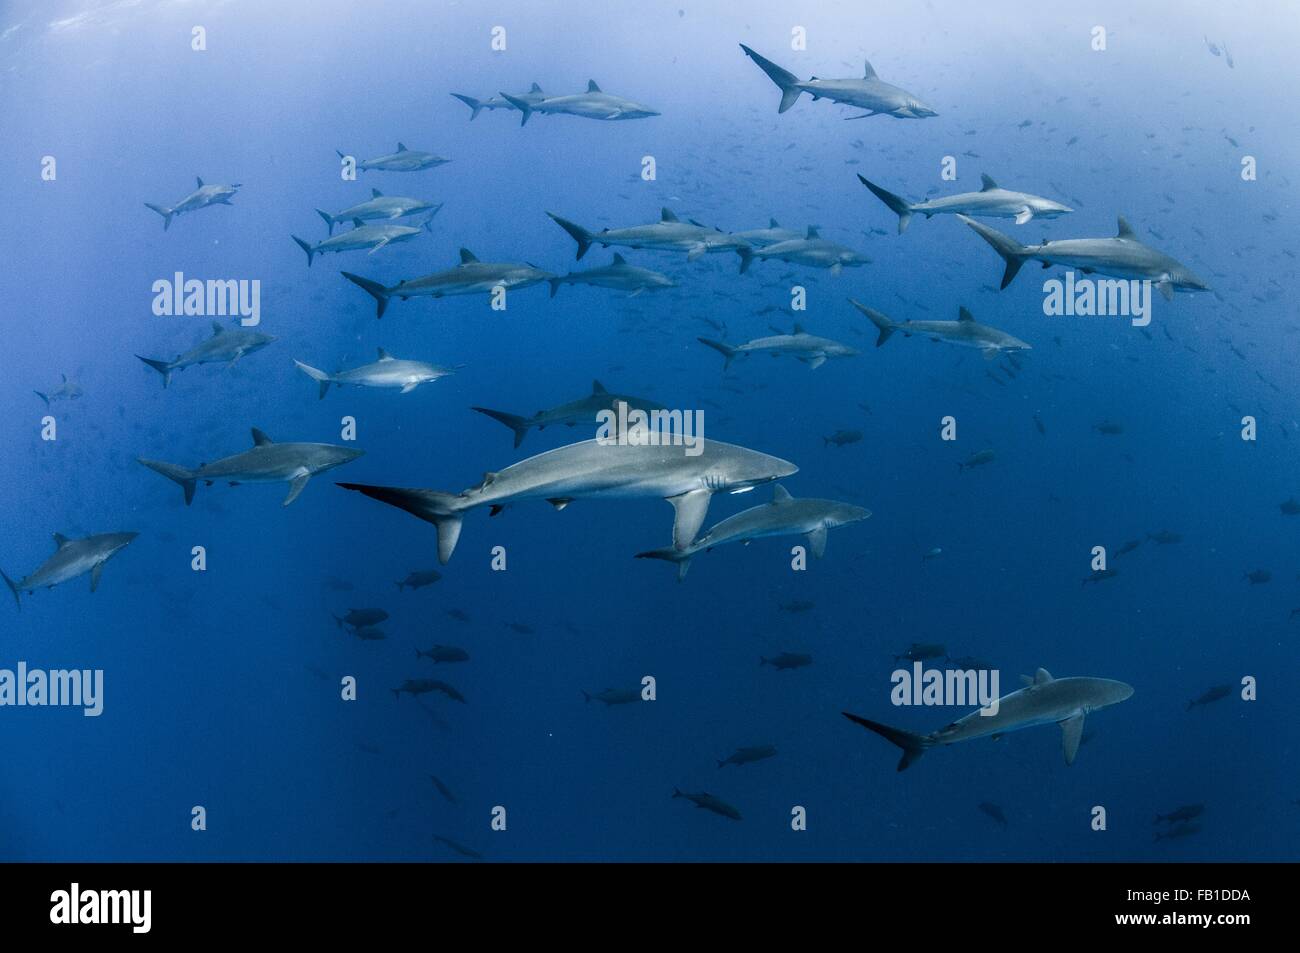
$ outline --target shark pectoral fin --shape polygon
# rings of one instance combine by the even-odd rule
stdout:
[[[706,516],[712,493],[705,489],[697,489],[667,499],[675,507],[675,518],[673,532],[674,549],[685,550],[695,538]]]
[[[999,356],[1000,352],[997,348],[992,347],[982,348],[984,361],[991,361],[995,359]]]
[[[628,298],[634,298],[639,296],[645,291],[645,287],[639,287],[628,295]]]
[[[825,363],[827,359],[824,354],[818,354],[808,359],[808,362],[810,369],[817,369]]]
[[[384,247],[389,243],[389,239],[383,239],[374,246],[367,254],[372,255]]]
[[[557,511],[563,510],[572,500],[572,498],[548,498],[547,502],[551,504]]]
[[[290,480],[290,489],[288,494],[281,505],[288,507],[300,495],[309,481],[311,474],[306,472],[302,472]]]
[[[418,381],[411,381],[402,386],[400,393],[404,394],[409,392],[417,387],[419,383]]]
[[[1075,715],[1060,722],[1063,733],[1063,748],[1066,765],[1072,765],[1075,759],[1080,742],[1085,718],[1084,713],[1081,711]]]
[[[1174,293],[1172,283],[1167,279],[1158,282],[1156,286],[1166,301],[1172,301]]]
[[[828,534],[828,528],[823,524],[805,535],[815,558],[821,559],[825,552]]]
[[[1032,210],[1026,206],[1019,210],[1014,219],[1016,225],[1023,225],[1032,219],[1033,215]]]
[[[692,246],[688,251],[687,256],[687,261],[694,262],[707,253],[707,246],[701,243]]]
[[[91,593],[95,592],[99,584],[102,573],[104,563],[100,562],[95,565],[91,572]]]
[[[842,274],[842,264],[837,262],[830,269],[831,276],[838,277]]]

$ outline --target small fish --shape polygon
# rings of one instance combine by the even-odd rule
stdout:
[[[831,435],[823,437],[824,445],[828,446],[832,444],[839,446],[843,446],[861,441],[863,438],[863,432],[856,430],[838,430]]]
[[[780,611],[786,612],[792,614],[797,614],[810,611],[815,608],[815,603],[807,600],[794,600],[778,605]]]
[[[1147,538],[1161,545],[1165,545],[1178,543],[1183,540],[1183,535],[1166,530],[1162,530],[1154,534],[1147,534]]]
[[[943,644],[921,643],[913,643],[904,653],[893,656],[895,660],[922,661],[939,658],[947,658],[946,648]]]
[[[1272,576],[1270,571],[1262,569],[1257,569],[1244,574],[1243,578],[1249,580],[1251,585],[1256,585],[1266,583],[1270,581]]]
[[[1293,496],[1279,505],[1281,513],[1289,516],[1300,515],[1300,503]]]
[[[1093,429],[1105,435],[1118,435],[1124,433],[1124,428],[1122,424],[1114,421],[1106,420],[1094,425]]]
[[[1201,815],[1204,810],[1204,804],[1196,804],[1180,806],[1168,814],[1157,814],[1153,823],[1158,824],[1166,821],[1172,823],[1189,821]]]
[[[777,752],[775,747],[770,745],[741,747],[725,759],[718,761],[718,767],[722,768],[728,764],[732,764],[737,766],[762,760],[775,756]]]
[[[411,571],[405,579],[396,583],[400,592],[406,587],[417,589],[433,584],[442,578],[442,574],[435,570]]]
[[[1199,696],[1187,704],[1188,711],[1199,705],[1204,706],[1227,697],[1232,694],[1232,687],[1227,685],[1222,685],[1209,688]]]
[[[466,650],[459,647],[436,644],[426,651],[416,650],[417,659],[422,658],[428,658],[436,663],[447,663],[468,661],[470,657]]]
[[[699,807],[728,818],[739,821],[742,817],[736,808],[713,795],[706,792],[692,793],[685,793],[675,788],[672,798],[685,798],[695,803]]]
[[[523,624],[510,622],[511,623],[505,623],[506,627],[519,634],[528,635],[535,634],[535,630],[529,626]]]
[[[620,705],[642,701],[641,687],[632,688],[618,689],[608,688],[598,693],[590,693],[582,691],[585,703],[594,699],[602,702],[607,706]]]
[[[388,613],[381,609],[368,608],[364,609],[349,609],[348,613],[342,617],[334,616],[337,624],[340,628],[346,625],[356,628],[360,628],[375,625],[388,619]]]
[[[760,657],[760,665],[770,665],[779,670],[794,669],[811,665],[813,660],[811,655],[805,654],[784,652],[772,658]]]
[[[958,462],[959,471],[987,464],[991,462],[996,458],[993,450],[989,449],[984,449],[973,454],[964,462]]]
[[[1007,820],[1000,806],[991,802],[985,801],[978,804],[979,810],[991,818],[1002,827],[1006,827],[1008,824]]]
[[[933,547],[921,556],[922,561],[927,561],[939,557],[943,552],[942,548],[938,547]]]
[[[1117,570],[1109,569],[1096,570],[1082,580],[1084,585],[1090,582],[1096,583],[1107,579],[1114,578],[1117,574]]]
[[[441,795],[452,804],[458,804],[459,802],[453,792],[436,776],[430,774],[430,778],[434,786]]]

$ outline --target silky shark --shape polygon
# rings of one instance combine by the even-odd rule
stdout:
[[[847,118],[863,118],[879,114],[889,115],[898,118],[926,118],[938,115],[936,111],[909,92],[880,80],[869,62],[864,64],[864,74],[862,78],[822,79],[814,77],[802,82],[793,74],[741,44],[741,48],[768,76],[780,88],[782,95],[778,112],[783,113],[792,107],[802,93],[808,93],[815,100],[826,98],[833,102],[858,107],[868,111],[862,115]]]
[[[593,243],[606,248],[615,245],[639,249],[686,252],[688,261],[694,261],[708,253],[734,251],[741,256],[741,272],[745,271],[753,254],[752,246],[735,236],[693,221],[681,222],[669,208],[662,208],[660,221],[649,224],[602,230],[596,233],[552,213],[546,213],[577,242],[576,260],[581,260]]]
[[[733,358],[742,357],[755,352],[769,352],[774,355],[790,355],[808,364],[811,369],[819,368],[827,359],[856,356],[859,352],[855,348],[839,342],[806,333],[801,324],[795,324],[792,334],[779,334],[755,339],[740,345],[729,345],[712,339],[699,337],[698,341],[723,354],[724,358],[724,371],[729,367]]]
[[[904,770],[931,747],[1003,734],[1024,728],[1056,723],[1063,729],[1063,748],[1066,765],[1074,763],[1087,713],[1127,700],[1135,691],[1130,685],[1116,680],[1091,677],[1069,677],[1056,679],[1040,667],[1033,678],[1022,676],[1025,687],[999,699],[987,709],[978,709],[937,731],[923,735],[887,726],[846,712],[841,713],[848,719],[884,737],[904,751],[896,769]]]
[[[1152,281],[1166,299],[1171,300],[1175,291],[1194,292],[1211,290],[1205,282],[1176,260],[1142,243],[1123,216],[1118,217],[1118,231],[1116,237],[1052,240],[1036,245],[1021,245],[1013,239],[964,215],[957,216],[992,246],[1007,263],[1000,288],[1006,288],[1027,260],[1041,261],[1044,269],[1057,265],[1078,269],[1085,274],[1097,273],[1117,278]]]
[[[422,227],[391,224],[366,224],[360,219],[355,219],[353,228],[316,243],[310,243],[296,236],[291,236],[296,244],[307,254],[309,268],[315,255],[365,249],[369,249],[369,254],[373,254],[388,245],[413,239],[421,233]]]
[[[752,259],[762,260],[775,259],[790,263],[829,269],[833,275],[838,276],[844,267],[855,267],[871,263],[871,259],[835,242],[821,238],[816,227],[809,226],[804,237],[777,242],[752,252]],[[741,269],[742,273],[746,270],[748,262],[744,262]]]
[[[404,280],[390,287],[348,272],[342,272],[343,276],[370,294],[377,302],[377,318],[382,318],[391,298],[396,297],[404,301],[414,297],[439,297],[493,292],[497,286],[509,290],[521,289],[547,281],[555,276],[528,263],[494,263],[482,262],[469,250],[460,248],[461,264],[450,269],[413,279]]]
[[[805,237],[805,233],[794,229],[785,228],[781,227],[775,218],[770,218],[768,228],[753,229],[732,233],[733,237],[742,240],[755,247],[763,247],[786,241],[797,240]]]
[[[32,594],[37,588],[50,588],[89,572],[91,576],[91,592],[95,591],[99,585],[104,563],[138,536],[135,531],[94,535],[82,539],[72,540],[59,533],[54,533],[55,553],[28,576],[16,582],[1,571],[0,575],[13,593],[16,603],[21,611],[20,593]]]
[[[910,320],[897,323],[885,315],[850,298],[849,302],[872,321],[879,330],[876,347],[883,346],[893,333],[898,332],[909,338],[914,334],[957,345],[979,349],[986,360],[991,360],[1002,354],[1031,350],[1030,345],[1000,330],[978,323],[964,306],[960,307],[958,321]]]
[[[399,171],[404,172],[419,171],[437,167],[452,161],[428,152],[408,149],[403,143],[398,142],[396,152],[369,159],[356,161],[356,168],[362,170]],[[343,152],[336,150],[336,154],[342,159],[348,158]]]
[[[507,97],[503,94],[498,97],[490,97],[484,101],[468,95],[455,93],[449,94],[471,108],[471,121],[475,119],[482,110],[486,109],[490,111],[498,109],[515,110],[519,108],[515,103],[520,101],[533,104],[548,98],[539,85],[535,81],[528,92],[516,94]]]
[[[589,80],[586,92],[572,95],[536,98],[530,97],[525,98],[501,92],[502,98],[522,113],[521,125],[525,125],[533,112],[548,114],[564,114],[605,121],[626,120],[652,117],[662,115],[653,109],[622,97],[604,93],[594,80]]]
[[[244,356],[259,350],[277,340],[275,336],[239,329],[229,328],[216,321],[212,323],[213,334],[171,361],[152,359],[136,355],[139,360],[162,374],[164,388],[168,387],[173,373],[192,366],[210,363],[222,363],[232,366]]]
[[[232,484],[288,482],[291,489],[281,505],[288,506],[299,496],[312,476],[356,459],[363,454],[361,450],[319,443],[275,443],[261,430],[252,428],[254,446],[249,450],[190,469],[173,464],[138,457],[138,462],[179,484],[183,488],[186,505],[191,504],[199,479],[210,485],[220,479]]]
[[[47,393],[38,391],[33,391],[49,407],[54,400],[75,400],[83,396],[84,391],[77,382],[70,380],[66,374],[62,374],[60,387]]]
[[[173,216],[215,205],[231,205],[230,200],[242,186],[241,184],[227,184],[205,185],[202,179],[196,177],[196,189],[184,198],[172,206],[162,206],[144,202],[145,206],[164,217],[164,231],[168,229]]]
[[[612,264],[548,279],[551,287],[551,297],[555,296],[562,284],[583,284],[631,292],[628,297],[635,297],[647,290],[677,287],[676,283],[666,275],[652,270],[629,265],[621,254],[615,253]]]
[[[458,494],[422,489],[340,483],[343,488],[357,491],[406,511],[436,526],[439,562],[446,565],[458,541],[465,512],[487,505],[493,514],[518,501],[543,498],[560,510],[576,499],[663,498],[674,506],[673,542],[678,549],[686,549],[703,523],[714,493],[741,493],[797,472],[795,464],[753,450],[713,440],[700,440],[697,455],[688,455],[684,446],[624,444],[593,439],[561,447],[513,464],[500,471],[486,473],[481,483]]]
[[[372,189],[371,199],[332,214],[317,208],[316,212],[326,223],[331,236],[335,223],[351,221],[391,220],[424,212],[428,214],[418,223],[432,231],[430,223],[444,205],[421,199],[397,196],[387,196],[377,189]]]
[[[769,537],[804,535],[815,558],[824,556],[829,529],[869,518],[872,511],[852,504],[820,499],[795,499],[779,483],[774,485],[772,501],[743,511],[723,520],[706,530],[684,549],[663,548],[637,553],[635,557],[657,559],[677,563],[678,581],[685,578],[693,556],[730,542],[741,542],[747,545],[751,540]]]
[[[454,369],[419,361],[392,358],[383,348],[378,348],[378,356],[375,362],[330,374],[296,360],[295,365],[308,376],[319,383],[319,398],[324,398],[331,384],[379,388],[400,388],[400,392],[406,394],[421,384],[432,382],[454,373]]]
[[[1003,218],[1013,218],[1018,226],[1024,224],[1035,218],[1050,219],[1075,211],[1068,206],[1033,194],[1003,189],[987,174],[981,174],[982,188],[979,192],[962,193],[916,203],[912,203],[874,184],[859,174],[860,182],[875,195],[898,216],[898,233],[903,234],[915,213],[923,214],[927,219],[935,215],[960,213],[972,216]]]
[[[631,409],[640,410],[648,414],[653,411],[666,409],[663,405],[637,397],[610,393],[600,381],[595,380],[589,395],[546,410],[540,410],[531,417],[525,417],[477,406],[470,408],[508,426],[514,432],[514,448],[520,446],[529,429],[535,427],[540,431],[551,425],[564,425],[570,427],[583,423],[594,427],[598,425],[597,415],[602,411],[615,409],[619,403],[625,403]]]

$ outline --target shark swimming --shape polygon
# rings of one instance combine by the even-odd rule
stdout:
[[[222,184],[206,185],[201,178],[196,178],[196,189],[178,202],[170,206],[145,203],[146,207],[164,217],[164,231],[168,230],[173,216],[216,205],[231,205],[230,200],[242,186],[238,184]]]
[[[89,572],[91,576],[91,592],[96,591],[100,581],[104,563],[138,536],[135,531],[94,535],[75,540],[58,533],[54,533],[55,553],[28,576],[16,582],[0,570],[0,575],[11,590],[20,611],[21,609],[20,593],[32,594],[38,588],[50,588]]]
[[[824,555],[829,529],[866,519],[872,515],[870,510],[850,504],[830,500],[793,498],[780,483],[773,485],[773,497],[770,502],[753,507],[725,519],[706,530],[684,549],[663,548],[637,553],[636,558],[658,559],[676,563],[679,582],[685,578],[692,558],[699,553],[710,551],[715,547],[734,542],[748,543],[759,538],[798,535],[805,536],[813,556],[820,559]]]
[[[403,301],[416,297],[440,298],[446,296],[483,293],[492,293],[498,286],[508,291],[529,287],[551,279],[555,276],[528,263],[483,263],[469,250],[460,248],[460,264],[450,269],[413,279],[404,280],[390,287],[348,272],[342,272],[343,276],[370,294],[377,302],[376,318],[382,318],[391,298],[396,297]]]
[[[213,334],[171,361],[146,358],[136,354],[138,359],[161,374],[164,388],[168,387],[173,373],[192,366],[210,363],[221,363],[232,366],[244,356],[259,350],[276,341],[276,336],[227,327],[214,320],[212,324]]]
[[[855,267],[871,263],[871,259],[835,242],[821,238],[816,227],[809,226],[804,237],[777,242],[755,250],[751,258],[758,260],[776,259],[789,263],[829,269],[832,275],[838,276],[844,267]],[[747,270],[748,262],[743,262],[741,272]]]
[[[737,357],[743,357],[756,352],[768,352],[774,355],[790,355],[809,365],[810,369],[817,369],[829,359],[855,356],[859,353],[854,347],[832,340],[808,334],[800,324],[795,324],[792,334],[779,334],[755,339],[741,345],[729,345],[712,339],[700,337],[698,341],[724,355],[724,371],[729,367],[732,360]]]
[[[295,365],[308,376],[319,383],[319,398],[323,399],[331,385],[382,388],[400,388],[400,392],[406,394],[421,384],[432,382],[455,373],[454,369],[419,361],[392,358],[383,348],[377,348],[378,356],[375,362],[330,374],[296,360]]]
[[[580,423],[596,426],[599,412],[615,409],[621,402],[631,409],[640,410],[648,414],[656,410],[666,410],[665,406],[642,398],[612,393],[597,379],[592,385],[591,394],[546,410],[540,410],[531,417],[525,417],[477,406],[470,408],[502,423],[514,432],[514,447],[518,448],[529,430],[535,427],[540,431],[548,426],[561,425],[572,427]]]
[[[316,243],[310,243],[296,236],[291,236],[296,244],[306,253],[309,267],[315,255],[365,249],[369,249],[368,254],[374,254],[387,245],[410,240],[422,233],[422,227],[391,224],[366,224],[362,219],[355,219],[353,228]]]
[[[737,237],[692,221],[682,222],[669,208],[662,208],[660,221],[649,224],[602,230],[596,233],[552,213],[546,213],[577,242],[576,260],[581,260],[593,243],[606,248],[615,245],[639,249],[686,252],[688,261],[694,261],[708,253],[734,251],[741,256],[741,272],[745,271],[753,253],[753,247]]]
[[[356,161],[356,168],[363,171],[368,170],[411,172],[434,168],[452,161],[425,151],[408,149],[403,143],[399,142],[395,152],[369,159]],[[342,151],[336,150],[336,154],[342,159],[349,158]]]
[[[548,279],[551,287],[551,298],[556,295],[562,284],[582,284],[630,292],[628,297],[636,297],[645,291],[677,287],[676,283],[666,275],[652,270],[629,265],[621,254],[615,253],[612,264]]]
[[[924,735],[890,727],[847,712],[841,712],[848,719],[880,735],[899,747],[903,753],[897,767],[898,772],[904,770],[929,748],[992,736],[1000,736],[1011,731],[1047,724],[1059,724],[1062,729],[1064,758],[1067,765],[1073,764],[1082,735],[1086,715],[1101,708],[1122,702],[1132,696],[1134,689],[1124,682],[1097,677],[1068,677],[1057,679],[1040,667],[1033,678],[1022,676],[1024,687],[999,699],[986,709],[977,709],[940,730]]]
[[[83,396],[84,392],[78,383],[69,379],[66,374],[62,374],[60,387],[48,392],[32,391],[49,407],[53,401],[62,400],[75,400]]]
[[[859,174],[860,182],[875,195],[898,216],[898,233],[903,234],[914,214],[923,214],[927,219],[938,214],[962,214],[973,216],[1012,218],[1018,226],[1035,218],[1050,219],[1075,211],[1068,206],[1033,194],[1003,189],[987,174],[981,175],[981,191],[956,194],[916,203],[912,203],[874,184]]]
[[[897,323],[885,315],[850,298],[849,302],[872,321],[879,331],[876,347],[883,346],[893,333],[898,332],[907,337],[918,335],[960,346],[978,348],[987,361],[1006,353],[1014,353],[1031,350],[1030,345],[1003,331],[978,323],[964,306],[960,307],[958,321],[910,320]]]
[[[806,232],[782,227],[775,218],[770,218],[768,227],[748,230],[732,233],[734,238],[742,240],[755,247],[763,247],[786,241],[798,240],[805,237]]]
[[[488,505],[494,515],[507,506],[523,500],[544,499],[560,510],[576,499],[663,498],[674,506],[673,546],[685,550],[702,525],[712,496],[717,493],[741,493],[797,472],[798,466],[779,458],[715,440],[700,440],[700,452],[690,456],[682,445],[610,443],[594,439],[561,447],[513,464],[500,471],[486,473],[481,483],[458,494],[423,489],[344,483],[338,485],[400,508],[436,527],[439,562],[446,565],[457,545],[465,512]]]
[[[221,479],[231,484],[288,482],[291,489],[281,505],[288,506],[299,496],[312,476],[352,461],[364,454],[361,450],[319,443],[275,443],[261,430],[252,428],[254,446],[250,449],[191,469],[169,463],[137,457],[138,462],[182,486],[186,505],[192,504],[197,482],[201,480],[209,485]]]
[[[490,97],[484,100],[463,94],[455,93],[449,94],[471,108],[471,121],[475,119],[482,110],[486,109],[490,111],[498,109],[515,110],[519,108],[516,103],[521,101],[531,104],[540,102],[548,97],[535,81],[528,92],[515,94],[508,97],[503,94],[498,97]]]
[[[326,222],[331,236],[335,224],[339,222],[355,221],[390,220],[424,213],[428,213],[417,223],[432,231],[430,223],[444,205],[421,199],[398,196],[387,196],[377,189],[372,189],[370,199],[335,213],[329,213],[317,208],[316,212]]]
[[[869,62],[865,64],[862,78],[822,79],[815,77],[802,82],[793,74],[741,43],[741,48],[779,88],[782,94],[778,112],[783,113],[790,109],[802,93],[808,93],[815,100],[826,98],[833,102],[858,107],[868,111],[862,115],[847,118],[863,118],[880,114],[889,115],[895,118],[926,118],[938,115],[936,111],[909,92],[881,80]]]
[[[633,101],[603,92],[594,80],[590,80],[585,93],[561,96],[536,98],[532,96],[524,97],[501,93],[503,99],[522,113],[521,126],[526,124],[533,112],[548,114],[563,114],[605,121],[611,121],[647,118],[662,115],[657,111]]]

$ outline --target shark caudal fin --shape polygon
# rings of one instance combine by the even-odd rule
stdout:
[[[173,368],[170,362],[146,358],[139,355],[135,355],[140,360],[157,371],[162,375],[164,389],[169,385]]]
[[[521,112],[521,127],[526,124],[531,115],[533,110],[529,103],[521,99],[502,92],[500,94],[504,99]]]
[[[494,419],[511,429],[514,433],[514,448],[519,448],[532,423],[526,418],[520,416],[476,406],[470,409]]]
[[[956,216],[988,242],[1007,263],[1000,287],[1004,290],[1014,278],[1027,258],[1025,246],[1021,245],[1013,239],[983,224],[963,215]]]
[[[913,211],[911,205],[901,197],[875,185],[860,174],[858,174],[859,181],[893,211],[898,215],[898,233],[902,234],[906,229],[912,217]]]
[[[583,227],[547,211],[547,215],[551,218],[573,238],[578,245],[576,259],[581,261],[591,244],[594,235]]]
[[[723,370],[726,371],[730,364],[732,359],[736,356],[738,352],[736,348],[726,344],[709,338],[700,337],[696,339],[701,343],[721,353],[724,357],[724,363]]]
[[[295,236],[291,235],[291,237],[300,248],[306,253],[309,267],[311,266],[314,254],[314,247],[309,243]]]
[[[799,81],[795,75],[762,56],[743,44],[741,48],[748,57],[755,62],[782,91],[782,97],[778,109],[778,113],[784,113],[794,105],[802,91],[797,85]]]
[[[344,277],[360,287],[373,297],[377,303],[377,310],[376,315],[377,319],[381,319],[388,306],[390,298],[388,290],[380,283],[346,272],[340,272]]]
[[[739,274],[745,274],[754,260],[753,249],[746,245],[737,247],[737,251],[741,259],[739,269]]]
[[[642,559],[657,559],[677,563],[677,577],[679,582],[685,578],[689,569],[690,563],[693,553],[685,553],[669,547],[636,553],[635,558]]]
[[[13,594],[18,609],[21,611],[20,591],[14,581],[1,570],[0,575]]]
[[[184,467],[168,463],[141,458],[137,458],[138,462],[179,484],[183,489],[186,506],[191,505],[194,495],[198,476],[192,471]]]
[[[472,122],[477,117],[484,107],[482,102],[474,97],[462,94],[452,93],[450,95],[459,100],[471,108],[472,112],[470,117]]]
[[[330,375],[318,369],[305,364],[295,359],[294,363],[298,368],[308,376],[319,383],[319,392],[318,399],[323,399],[329,389],[332,380]]]
[[[144,203],[146,207],[156,212],[164,218],[164,231],[168,230],[171,221],[174,214],[174,210],[170,208],[149,203]]]
[[[917,759],[933,744],[927,737],[903,730],[890,727],[846,712],[841,712],[846,718],[882,736],[900,748],[903,752],[896,770],[902,772]]]
[[[877,328],[879,332],[876,344],[877,348],[883,346],[896,329],[898,325],[884,314],[862,304],[854,299],[850,298],[849,302],[869,319]]]
[[[318,208],[314,209],[320,217],[327,223],[328,233],[332,237],[333,228],[335,224],[336,220],[333,215]]]
[[[436,527],[439,562],[445,565],[449,560],[456,546],[461,531],[464,502],[460,495],[429,490],[345,483],[337,483],[342,488],[360,492],[365,495],[406,511]]]

